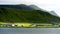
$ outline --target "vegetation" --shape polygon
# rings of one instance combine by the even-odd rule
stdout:
[[[56,16],[54,16],[50,14],[47,12],[40,10],[26,10],[13,8],[0,7],[0,22],[13,23],[20,23],[24,22],[33,23],[53,23],[51,24],[59,23],[60,22],[60,18]]]

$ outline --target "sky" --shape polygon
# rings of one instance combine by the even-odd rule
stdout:
[[[8,4],[14,4],[12,5],[17,4],[25,4],[29,5],[33,4],[45,10],[50,11],[55,11],[60,17],[60,0],[0,0],[0,5],[3,4],[3,5]]]

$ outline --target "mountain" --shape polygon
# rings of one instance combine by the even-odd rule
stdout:
[[[36,10],[40,10],[40,8],[35,5],[30,5],[28,6]]]
[[[16,23],[16,22],[20,23],[24,22],[33,23],[59,23],[60,22],[60,18],[56,16],[52,15],[49,13],[45,11],[41,10],[32,10],[29,8],[25,9],[25,8],[22,8],[25,10],[23,10],[20,8],[19,7],[22,5],[17,6],[15,5],[0,5],[0,22],[5,22],[10,23],[8,22],[12,23]],[[21,6],[23,7],[25,6],[26,7],[26,5]],[[28,9],[29,9],[29,10],[28,11]],[[17,8],[17,7],[18,7],[18,8]]]
[[[59,16],[53,11],[49,11],[49,13],[55,16]]]
[[[33,8],[31,9],[40,10],[45,11],[51,14],[52,15],[60,17],[53,11],[48,11],[38,7],[35,5],[29,5],[29,7]]]
[[[19,9],[28,10],[43,10],[35,5],[29,5],[21,4],[19,5],[0,5],[0,7],[11,8]]]
[[[19,9],[26,10],[32,10],[32,8],[26,5],[22,4],[18,5],[0,5],[0,7],[11,8]]]

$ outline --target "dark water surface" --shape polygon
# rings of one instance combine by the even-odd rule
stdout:
[[[0,28],[0,34],[60,34],[60,28]]]

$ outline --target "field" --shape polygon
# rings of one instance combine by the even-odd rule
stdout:
[[[39,24],[31,23],[6,23],[0,22],[0,28],[59,28],[60,26],[60,24],[53,25],[51,24],[47,24],[37,23]]]

